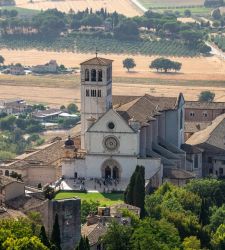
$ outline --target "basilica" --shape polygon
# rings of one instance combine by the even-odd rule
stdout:
[[[181,93],[177,98],[171,97],[157,97],[146,94],[142,96],[113,96],[112,89],[112,60],[101,58],[97,56],[80,64],[81,65],[81,132],[79,137],[74,140],[70,139],[65,143],[65,156],[62,166],[62,174],[64,178],[107,179],[116,180],[119,182],[128,182],[137,165],[141,165],[145,167],[145,172],[146,182],[150,183],[154,186],[158,186],[165,180],[179,172],[179,176],[185,175],[186,154],[180,147],[184,142],[184,99]]]

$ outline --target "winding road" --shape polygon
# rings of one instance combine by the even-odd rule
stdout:
[[[144,12],[148,11],[148,9],[143,6],[138,0],[131,0],[136,6]]]

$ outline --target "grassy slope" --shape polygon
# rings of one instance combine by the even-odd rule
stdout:
[[[78,197],[82,200],[91,201],[99,201],[101,205],[111,205],[119,203],[123,203],[123,194],[114,194],[96,193],[88,193],[70,192],[60,192],[56,195],[55,199],[57,200],[69,198]]]

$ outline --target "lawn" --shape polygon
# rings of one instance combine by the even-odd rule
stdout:
[[[101,205],[104,205],[109,206],[114,204],[123,203],[123,194],[119,193],[89,193],[71,192],[60,192],[55,196],[55,200],[66,199],[75,197],[79,197],[82,200],[91,201],[91,200],[95,201],[99,201]]]

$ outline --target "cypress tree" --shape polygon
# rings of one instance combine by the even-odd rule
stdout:
[[[87,237],[83,237],[83,235],[80,239],[79,244],[75,249],[76,250],[90,250],[90,248],[89,241]]]
[[[45,228],[46,227],[42,226],[40,232],[39,237],[41,241],[46,247],[50,248],[50,246],[51,246],[47,236],[46,233]]]
[[[131,177],[130,182],[125,191],[124,196],[124,201],[125,203],[139,207],[141,210],[141,218],[143,218],[145,213],[144,207],[145,199],[145,168],[142,166],[136,166],[136,168],[132,176]]]
[[[61,250],[61,244],[60,229],[58,219],[58,214],[56,214],[55,217],[55,219],[52,232],[51,238],[51,242],[56,246],[58,250]]]
[[[136,170],[135,170],[130,179],[130,181],[124,193],[124,202],[127,204],[133,205],[133,194],[135,182],[136,176]]]
[[[145,214],[144,206],[145,202],[145,171],[144,167],[140,166],[137,170],[135,181],[134,189],[133,194],[133,205],[139,207],[141,210],[141,218],[143,218]]]

